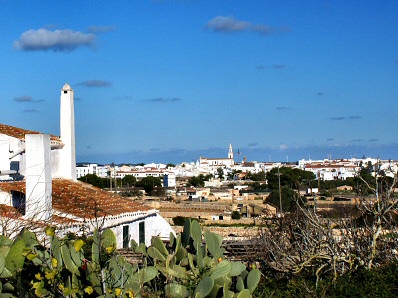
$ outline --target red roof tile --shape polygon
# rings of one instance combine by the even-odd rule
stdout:
[[[3,124],[0,124],[0,134],[4,134],[12,137],[20,139],[20,140],[24,140],[26,134],[40,134],[40,132],[29,130],[27,130],[20,128]],[[50,135],[50,139],[53,141],[60,141],[60,138],[56,136],[52,135]]]
[[[78,181],[74,182],[70,180],[62,179],[54,179],[52,182],[52,203],[54,210],[81,218],[85,218],[87,219],[108,216],[116,216],[125,213],[151,210],[150,208],[140,204],[98,188],[86,183]],[[24,180],[19,182],[0,182],[0,190],[8,192],[15,191],[26,193],[25,184]]]

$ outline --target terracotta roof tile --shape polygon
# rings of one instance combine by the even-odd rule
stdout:
[[[27,134],[40,134],[40,132],[29,130],[24,129],[16,127],[3,124],[0,124],[0,134],[4,134],[12,137],[17,138],[24,141],[26,133]],[[60,141],[60,138],[56,136],[52,135],[50,135],[50,139],[53,141]]]
[[[52,184],[52,202],[54,210],[81,218],[85,218],[87,219],[108,216],[116,216],[125,213],[131,213],[139,211],[147,211],[151,209],[140,204],[98,188],[86,183],[78,181],[74,182],[70,180],[62,179],[53,179]],[[16,191],[26,193],[24,180],[19,182],[0,182],[0,189],[7,192]]]

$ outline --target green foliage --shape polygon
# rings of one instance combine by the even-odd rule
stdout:
[[[217,175],[220,180],[223,180],[224,178],[224,173],[223,168],[219,167],[218,169],[217,167]]]
[[[126,175],[126,176],[122,178],[122,185],[126,187],[131,187],[135,186],[136,182],[137,182],[136,178],[132,175]]]
[[[173,217],[172,220],[174,225],[177,226],[184,226],[185,222],[187,219],[186,217],[180,216],[175,216],[177,217]]]
[[[238,211],[233,211],[231,215],[231,219],[237,220],[241,219],[241,213]]]
[[[184,226],[184,232],[176,236],[171,234],[167,247],[160,238],[154,237],[150,247],[132,242],[132,250],[142,254],[142,267],[128,263],[116,250],[116,237],[110,229],[95,232],[89,245],[86,237],[80,238],[72,234],[62,239],[56,236],[53,229],[48,234],[50,247],[44,248],[33,233],[23,230],[19,236],[13,241],[5,237],[0,237],[0,297],[150,297],[154,296],[171,297],[216,297],[223,292],[226,297],[250,297],[259,284],[260,270],[252,269],[249,274],[242,263],[225,260],[221,236],[209,231],[203,233],[198,221],[188,219]]]
[[[210,174],[206,175],[200,174],[200,175],[193,177],[190,178],[187,183],[187,186],[198,187],[202,187],[205,185],[205,181],[208,181],[214,176]]]
[[[254,292],[255,297],[395,297],[398,283],[398,277],[396,273],[398,269],[398,262],[387,263],[380,267],[369,270],[362,267],[355,271],[342,275],[333,284],[331,276],[325,278],[316,286],[316,282],[314,278],[304,275],[293,275],[290,273],[277,273],[270,268],[264,268],[265,275]]]
[[[296,206],[295,199],[295,192],[291,189],[287,187],[283,187],[281,188],[282,208],[283,212],[289,212],[294,210]],[[279,190],[273,190],[266,200],[266,203],[270,204],[274,206],[279,210],[280,202]]]
[[[254,181],[265,181],[266,179],[266,175],[264,171],[260,171],[262,172],[256,173],[249,172],[246,177],[248,179]]]
[[[149,176],[147,177],[146,177],[137,182],[136,182],[135,186],[142,187],[143,187],[145,191],[147,194],[151,194],[155,189],[156,188],[161,188],[162,185],[161,180],[159,177],[155,177]]]
[[[281,186],[285,186],[294,189],[298,190],[301,185],[309,185],[311,181],[315,179],[314,173],[307,171],[295,168],[285,167],[275,168],[270,170],[270,171],[266,173],[266,180],[267,178],[269,188],[275,190],[279,188],[278,169],[279,171]]]
[[[110,186],[109,184],[110,182],[108,178],[101,178],[94,174],[88,174],[84,176],[77,179],[80,181],[88,183],[99,188],[106,188]]]

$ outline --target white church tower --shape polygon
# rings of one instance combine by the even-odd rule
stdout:
[[[233,159],[234,157],[232,146],[232,144],[230,144],[228,154],[228,158]]]
[[[63,87],[61,91],[60,108],[60,136],[62,143],[63,141],[64,147],[60,151],[60,165],[61,174],[62,178],[76,180],[76,164],[75,141],[75,135],[74,112],[74,91],[67,82]]]

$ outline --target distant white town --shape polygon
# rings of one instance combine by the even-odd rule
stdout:
[[[303,159],[293,163],[247,161],[245,157],[241,163],[234,160],[234,154],[232,145],[231,143],[225,157],[201,157],[195,162],[185,162],[175,165],[168,165],[161,163],[154,163],[135,165],[123,164],[125,165],[103,165],[94,163],[80,164],[76,165],[76,173],[77,179],[88,174],[94,174],[100,177],[105,178],[109,177],[118,179],[122,179],[128,175],[134,176],[138,180],[149,176],[163,178],[163,187],[176,187],[176,178],[211,174],[214,178],[210,181],[206,181],[206,186],[213,187],[221,186],[230,182],[227,178],[233,174],[233,180],[245,180],[248,173],[258,173],[262,172],[266,173],[275,168],[282,166],[296,168],[314,173],[316,178],[324,181],[333,180],[345,180],[349,178],[355,177],[363,166],[377,166],[379,170],[382,170],[386,176],[394,177],[394,173],[396,173],[398,168],[398,161],[390,160],[381,160],[377,158],[364,158],[307,160]],[[223,173],[220,178],[220,168]]]

